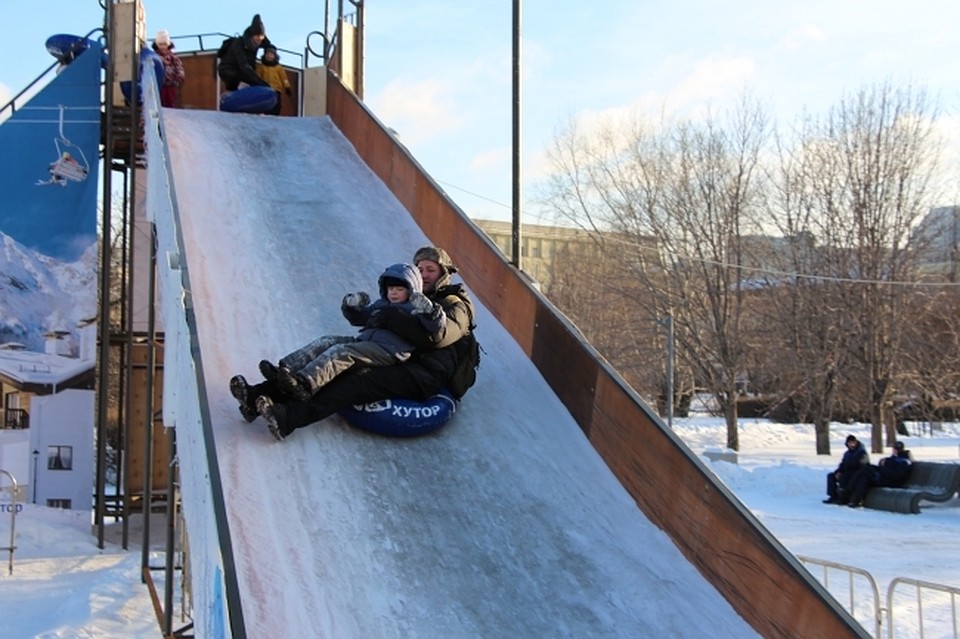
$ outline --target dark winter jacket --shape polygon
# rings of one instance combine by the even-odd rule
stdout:
[[[256,71],[258,48],[271,46],[269,40],[265,38],[259,46],[253,41],[252,30],[249,26],[241,36],[233,38],[218,66],[218,73],[221,79],[226,83],[228,90],[236,90],[238,82],[243,82],[251,86],[269,86],[267,82],[260,78]]]
[[[433,303],[422,293],[422,279],[416,267],[408,264],[393,264],[385,269],[378,281],[380,297],[373,302],[361,307],[342,305],[341,309],[344,316],[351,324],[363,327],[357,338],[362,341],[371,341],[391,351],[400,359],[416,350],[416,346],[402,336],[383,326],[378,316],[388,308],[393,313],[401,314],[409,318],[411,326],[415,326],[415,333],[421,342],[445,328],[447,318],[441,306]],[[387,298],[387,279],[397,280],[405,283],[410,294],[408,301],[400,304],[391,303]]]
[[[881,459],[878,466],[868,465],[861,466],[859,470],[854,473],[848,484],[850,492],[850,503],[859,504],[866,496],[868,491],[874,487],[898,487],[903,485],[909,477],[912,464],[909,451],[903,450],[890,457]]]
[[[428,336],[426,340],[417,325],[399,313],[388,310],[381,314],[379,322],[417,346],[418,350],[440,349],[451,345],[470,332],[474,314],[473,305],[466,290],[462,284],[452,284],[450,274],[445,274],[437,282],[433,291],[425,294],[430,300],[440,305],[447,318],[446,322],[439,330]]]
[[[896,487],[901,486],[908,480],[912,467],[912,462],[909,451],[904,450],[889,457],[881,459],[878,466],[874,467],[872,479],[872,485],[877,486]]]
[[[444,386],[453,374],[457,365],[456,350],[450,347],[464,336],[470,333],[474,316],[474,307],[463,284],[453,284],[449,274],[445,274],[437,282],[433,291],[426,293],[427,297],[441,307],[446,318],[445,324],[423,342],[423,332],[411,321],[410,316],[388,309],[381,313],[378,322],[383,326],[396,333],[417,347],[416,361],[421,366],[409,368],[410,374],[418,378],[424,388],[432,388],[435,393],[437,380],[440,380],[440,387]]]
[[[858,441],[856,446],[853,449],[847,448],[836,470],[836,473],[851,476],[862,467],[869,464],[869,456],[862,442]]]

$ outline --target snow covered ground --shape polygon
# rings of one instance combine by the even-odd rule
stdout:
[[[741,420],[739,463],[707,462],[712,469],[793,554],[846,565],[869,573],[877,581],[881,607],[886,607],[887,587],[895,577],[907,578],[960,588],[960,499],[926,506],[918,516],[823,505],[825,474],[837,465],[845,436],[850,432],[867,441],[868,426],[834,424],[832,431],[832,456],[815,456],[813,429],[807,425],[780,425],[761,420]],[[95,637],[99,639],[125,639],[160,636],[146,586],[140,582],[138,535],[127,552],[112,544],[99,552],[86,515],[26,505],[17,519],[13,575],[6,574],[6,553],[1,553],[0,599],[3,603],[3,636],[12,638]],[[945,424],[942,431],[903,438],[917,460],[960,461],[960,424]],[[698,417],[675,420],[674,430],[697,453],[722,447],[726,437],[720,419]],[[915,591],[898,588],[894,600],[894,637],[921,637],[916,615]],[[925,599],[924,637],[954,637],[949,617]],[[858,620],[873,633],[872,605],[866,582],[856,582]],[[830,572],[830,587],[846,605],[847,577]],[[0,544],[9,539],[8,516],[0,518]],[[883,615],[882,637],[887,637],[887,616]],[[811,572],[822,579],[822,569],[811,565]],[[163,563],[155,552],[151,564]]]
[[[141,583],[140,572],[141,553],[135,545],[125,552],[119,544],[110,543],[101,551],[92,530],[90,513],[52,509],[27,503],[15,520],[15,551],[13,557],[13,572],[9,575],[9,552],[0,552],[0,597],[2,616],[0,635],[7,639],[95,638],[100,639],[161,637],[146,585]],[[9,509],[0,513],[0,543],[5,548],[9,544],[10,522]],[[163,563],[154,553],[152,563]],[[3,505],[9,506],[9,496],[4,496]]]
[[[809,425],[782,425],[760,420],[740,420],[741,450],[737,464],[717,462],[708,465],[792,554],[845,565],[868,572],[876,582],[880,596],[879,607],[887,607],[886,592],[891,581],[898,577],[960,587],[960,500],[925,504],[921,515],[909,515],[821,504],[825,496],[825,475],[837,466],[847,433],[869,442],[869,425],[831,425],[831,456],[815,456],[813,427]],[[960,462],[960,424],[944,424],[941,431],[920,435],[920,425],[909,424],[912,436],[902,437],[915,460]],[[720,420],[691,419],[675,421],[675,431],[697,453],[724,446],[725,432]],[[893,603],[895,637],[921,637],[917,618],[909,614],[916,610],[916,591],[897,586]],[[942,602],[942,597],[927,597],[924,606],[928,616],[941,621],[924,626],[925,637],[955,637],[950,622],[931,610],[934,598]],[[860,602],[855,617],[873,633],[873,608],[865,606],[869,585],[858,580],[854,585]],[[846,574],[829,571],[830,589],[842,604],[847,605]],[[810,566],[811,572],[823,581],[822,567]],[[891,452],[888,448],[881,454],[870,454],[874,463]],[[887,621],[885,617],[882,636],[887,637]]]

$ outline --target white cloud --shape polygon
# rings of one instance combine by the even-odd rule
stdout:
[[[960,202],[960,184],[955,176],[960,175],[960,119],[956,116],[940,116],[934,124],[933,129],[934,135],[939,137],[942,142],[940,161],[942,170],[941,175],[935,178],[937,187],[941,189],[942,197],[945,198],[943,204],[951,204]]]
[[[617,122],[626,123],[641,121],[653,123],[680,118],[698,118],[710,111],[717,113],[731,106],[740,99],[756,72],[756,63],[749,57],[708,57],[699,61],[688,74],[662,91],[650,91],[628,103],[604,109],[583,109],[575,116],[579,130],[591,130]]]
[[[462,126],[463,120],[454,98],[454,87],[437,80],[425,80],[414,83],[399,78],[386,85],[382,91],[371,100],[373,110],[384,123],[396,130],[401,140],[408,145],[417,144],[456,130]]]
[[[501,170],[505,167],[509,167],[511,162],[512,154],[512,149],[508,147],[502,147],[491,149],[478,154],[473,157],[470,162],[470,166],[471,170],[485,172],[493,170]]]
[[[786,35],[781,42],[782,47],[787,50],[794,50],[802,48],[812,42],[822,42],[826,40],[826,35],[823,29],[814,25],[805,25],[793,30]]]
[[[666,101],[671,112],[684,113],[691,110],[698,111],[709,105],[725,102],[736,98],[756,73],[756,64],[753,59],[745,57],[708,57],[699,62],[693,72],[670,89]]]

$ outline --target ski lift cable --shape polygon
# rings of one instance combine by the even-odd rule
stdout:
[[[99,105],[93,106],[60,106],[24,106],[17,110],[16,114],[22,114],[29,111],[56,111],[60,112],[58,119],[61,124],[94,124],[98,125],[102,123],[100,119],[69,119],[63,117],[62,111],[94,111],[98,112],[102,109]],[[4,124],[49,124],[54,121],[50,119],[37,119],[13,118],[12,115],[5,118],[0,118],[0,122]]]

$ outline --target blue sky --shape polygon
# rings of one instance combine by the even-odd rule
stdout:
[[[544,167],[540,156],[560,127],[573,118],[610,114],[667,112],[686,115],[726,107],[746,89],[769,106],[784,127],[805,109],[820,114],[847,93],[876,82],[921,86],[937,97],[955,140],[960,101],[954,65],[960,41],[951,18],[957,14],[953,0],[814,0],[774,3],[757,0],[607,0],[603,3],[564,0],[525,0],[523,7],[523,120],[525,199],[532,198]],[[510,220],[511,182],[511,0],[477,3],[442,0],[367,0],[366,101],[470,216]],[[200,33],[241,31],[259,11],[271,39],[283,48],[302,52],[308,31],[323,29],[323,1],[290,1],[273,4],[243,0],[205,2],[156,0],[146,3],[148,34],[166,27],[174,37]],[[57,33],[85,33],[103,22],[98,0],[5,0],[0,6],[0,20],[8,27],[0,46],[5,62],[0,68],[0,100],[19,90],[53,61],[43,48],[47,36]],[[535,212],[534,204],[524,205],[529,219]]]

